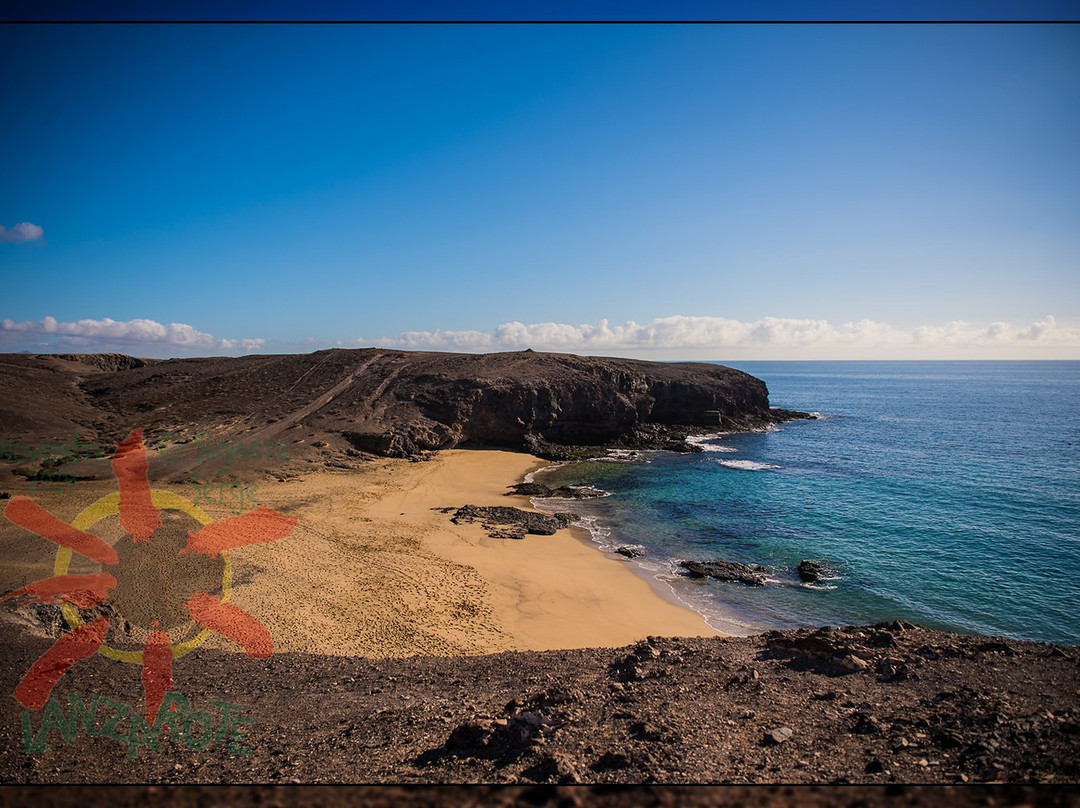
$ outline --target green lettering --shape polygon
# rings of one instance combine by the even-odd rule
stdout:
[[[211,700],[210,704],[219,709],[221,716],[214,735],[214,743],[217,744],[224,742],[229,735],[233,724],[233,716],[238,713],[242,714],[243,708],[235,704],[219,701]]]
[[[165,726],[169,726],[169,734],[173,743],[179,743],[183,722],[190,710],[190,702],[181,694],[169,690],[165,695],[161,706],[158,711],[153,729],[156,737]]]
[[[196,479],[193,474],[192,483],[195,489],[194,496],[192,500],[192,504],[196,505],[204,501],[209,502],[210,500],[206,492],[209,486],[203,483],[202,479]]]
[[[23,745],[24,751],[28,754],[33,754],[43,752],[48,750],[49,746],[43,742],[41,734],[34,738],[32,731],[32,726],[29,711],[24,710],[21,717],[22,727]]]
[[[139,746],[149,745],[155,752],[159,751],[159,745],[151,727],[141,715],[132,710],[130,730],[128,737],[128,759],[136,759]]]
[[[205,750],[213,740],[213,717],[207,711],[196,711],[189,714],[183,721],[183,740],[186,748],[196,750]],[[192,731],[196,723],[201,724],[202,730],[197,738]]]
[[[72,692],[68,693],[68,704],[71,724],[77,727],[77,723],[81,721],[86,731],[87,737],[97,737],[99,733],[96,724],[96,714],[100,699],[99,695],[94,697],[88,709],[79,693]]]
[[[250,755],[253,750],[249,747],[239,745],[241,741],[246,740],[246,736],[242,730],[240,725],[254,725],[254,720],[241,714],[236,718],[229,735],[229,740],[228,747],[230,754],[243,756]]]
[[[108,719],[98,733],[99,736],[109,738],[120,742],[126,744],[128,740],[128,733],[119,731],[117,727],[130,714],[132,709],[129,705],[118,702],[108,698],[102,698],[102,704],[115,710],[117,714]]]
[[[58,729],[65,743],[74,744],[76,726],[73,713],[71,721],[65,714],[62,707],[55,696],[51,696],[45,706],[40,736],[45,737],[52,729]]]

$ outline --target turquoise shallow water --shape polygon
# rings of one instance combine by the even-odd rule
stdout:
[[[613,495],[586,503],[548,503],[583,513],[600,545],[638,544],[649,551],[638,570],[659,579],[718,628],[740,634],[762,630],[903,618],[938,628],[1080,645],[1080,362],[734,362],[729,364],[767,381],[772,405],[821,413],[820,420],[789,423],[769,432],[720,436],[702,441],[709,451],[688,455],[649,451],[628,462],[589,461],[541,472],[536,479],[549,484],[593,484]],[[762,588],[686,578],[676,573],[676,559],[731,560],[766,565],[774,582]],[[802,559],[827,561],[836,577],[818,586],[801,585],[794,570]]]

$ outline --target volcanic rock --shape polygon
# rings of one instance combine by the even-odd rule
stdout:
[[[765,577],[766,569],[760,565],[751,566],[737,562],[721,561],[704,562],[689,560],[681,560],[679,565],[688,571],[689,577],[700,578],[709,577],[726,581],[733,581],[752,586],[761,586],[765,584]]]
[[[573,514],[559,513],[551,515],[526,511],[516,508],[501,506],[483,506],[465,505],[455,511],[451,521],[456,524],[480,522],[493,538],[523,539],[526,534],[552,535],[558,530],[566,527],[575,521],[577,517]]]
[[[505,495],[510,496],[519,495],[539,498],[586,499],[593,499],[606,496],[606,492],[589,485],[549,487],[543,484],[533,482],[531,483],[522,483],[510,486],[511,490]]]
[[[770,409],[766,384],[748,374],[718,365],[699,363],[663,363],[534,352],[518,352],[481,355],[368,349],[334,349],[310,354],[144,360],[120,355],[0,355],[0,381],[11,394],[0,401],[0,429],[11,438],[89,438],[108,445],[137,428],[179,432],[212,431],[220,440],[232,435],[264,440],[298,424],[307,440],[326,440],[332,447],[392,456],[411,456],[423,451],[478,445],[575,455],[579,447],[667,448],[690,452],[685,439],[703,428],[733,430],[757,428],[804,415]]]

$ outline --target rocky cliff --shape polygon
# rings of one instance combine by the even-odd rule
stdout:
[[[155,433],[189,434],[204,429],[245,438],[266,438],[290,428],[293,442],[324,443],[331,449],[401,456],[465,445],[499,446],[556,455],[574,447],[616,446],[687,449],[682,439],[693,432],[758,428],[800,414],[771,410],[764,382],[727,366],[693,363],[664,363],[531,352],[473,355],[364,349],[322,351],[314,354],[186,359],[146,362],[116,355],[0,356],[0,375],[8,385],[30,392],[0,408],[0,428],[25,432],[47,431],[105,441],[115,440],[133,428],[144,428],[152,442]],[[43,418],[56,401],[64,401],[62,418]]]

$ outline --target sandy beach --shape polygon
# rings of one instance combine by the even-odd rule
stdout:
[[[370,461],[353,470],[315,471],[284,482],[258,482],[258,501],[299,521],[287,539],[230,551],[233,581],[231,601],[260,620],[271,632],[275,653],[297,652],[368,657],[481,654],[510,650],[540,650],[622,646],[649,636],[716,636],[700,615],[665,599],[624,563],[594,548],[579,528],[564,529],[551,536],[528,535],[524,540],[490,538],[480,524],[454,524],[440,508],[466,505],[508,505],[531,510],[528,498],[505,495],[508,487],[545,462],[527,454],[493,450],[442,451],[425,463],[386,459]],[[50,574],[54,553],[48,543],[4,521],[5,590]],[[67,520],[111,487],[105,482],[80,483],[61,494],[37,497],[40,503]],[[203,503],[199,504],[213,520],[231,516],[235,503]],[[206,641],[207,648],[240,649],[215,635]],[[110,542],[118,537],[105,519],[95,530]],[[189,485],[163,486],[189,497]],[[93,571],[75,562],[71,572]]]
[[[524,540],[493,539],[477,524],[452,524],[449,515],[433,509],[468,504],[531,507],[527,497],[505,497],[507,487],[544,463],[537,458],[511,451],[444,451],[428,462],[376,461],[360,472],[311,474],[301,480],[266,486],[265,503],[300,519],[294,534],[284,541],[237,550],[232,556],[240,577],[249,568],[251,579],[237,587],[234,602],[262,613],[280,650],[367,656],[446,655],[624,645],[649,635],[704,636],[715,633],[698,614],[664,600],[622,562],[611,559],[568,529],[551,536],[528,535]]]

